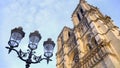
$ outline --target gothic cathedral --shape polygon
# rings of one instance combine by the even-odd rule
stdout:
[[[59,35],[57,41],[57,51],[56,56],[57,62],[56,67],[59,68],[120,68],[120,32],[118,27],[114,25],[114,24],[110,17],[109,16],[105,16],[100,12],[98,8],[93,6],[89,4],[84,0],[80,0],[80,1],[78,5],[74,11],[72,15],[72,19],[74,26],[75,27],[71,29],[71,28],[65,26]]]

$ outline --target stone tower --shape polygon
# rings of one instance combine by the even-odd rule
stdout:
[[[58,42],[58,47],[56,55],[57,62],[56,66],[58,67],[56,68],[120,68],[120,32],[118,27],[113,24],[113,22],[109,16],[105,16],[100,12],[98,8],[93,6],[89,4],[84,0],[80,0],[79,4],[78,5],[74,11],[72,15],[72,19],[74,26],[75,27],[71,29],[71,28],[65,26],[58,37],[57,44]]]

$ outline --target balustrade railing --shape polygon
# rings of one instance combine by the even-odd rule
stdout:
[[[92,68],[93,67],[103,59],[103,57],[107,55],[107,53],[105,47],[104,48],[105,44],[104,46],[102,41],[100,44],[95,47],[83,57],[83,61],[79,63],[81,63],[80,67],[81,65],[81,68]]]
[[[107,54],[107,52],[105,48],[105,43],[104,45],[102,41],[100,44],[95,47],[82,58],[78,65],[81,66],[78,68],[92,68],[98,63],[102,60],[103,60],[103,59]],[[76,63],[73,67],[72,65],[72,68],[77,68],[77,67]]]

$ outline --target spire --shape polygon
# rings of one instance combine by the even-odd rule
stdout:
[[[80,4],[82,2],[87,2],[84,0],[80,0]]]

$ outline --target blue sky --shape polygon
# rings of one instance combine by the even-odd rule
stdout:
[[[20,48],[24,51],[26,51],[29,40],[29,33],[34,31],[35,30],[39,30],[40,34],[41,32],[42,38],[40,42],[39,41],[38,49],[35,51],[37,52],[36,55],[38,55],[42,54],[42,58],[43,56],[43,41],[47,40],[47,38],[51,37],[55,42],[56,44],[57,37],[61,31],[64,26],[68,26],[72,28],[73,26],[71,19],[72,12],[73,12],[79,2],[79,0],[0,0],[0,51],[0,68],[23,68],[25,67],[25,63],[19,59],[15,53],[13,52],[12,51],[9,55],[7,49],[4,48],[9,45],[6,43],[8,42],[10,35],[11,29],[13,29],[15,27],[22,26],[26,34],[24,38],[21,42],[18,48],[17,47],[18,51]],[[120,23],[120,9],[119,5],[120,1],[118,0],[87,0],[88,2],[89,3],[93,5],[98,7],[103,14],[106,15],[110,16],[117,26],[119,26],[120,27],[119,21]],[[34,65],[33,64],[29,67],[34,68],[56,68],[56,61],[55,54],[54,55],[52,58],[53,60],[50,64],[46,64],[46,61],[40,61],[42,62]],[[55,47],[54,54],[55,52],[56,54],[56,49]]]

